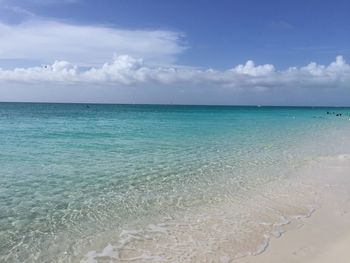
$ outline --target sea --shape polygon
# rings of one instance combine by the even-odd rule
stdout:
[[[260,254],[267,248],[271,238],[281,236],[291,221],[310,216],[316,210],[324,185],[317,174],[302,172],[322,163],[325,158],[338,158],[350,155],[350,108],[312,107],[222,106],[84,104],[26,103],[0,103],[0,262],[83,262],[230,262],[241,257]]]

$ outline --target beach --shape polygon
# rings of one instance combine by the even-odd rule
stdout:
[[[348,223],[350,219],[348,215],[340,215],[341,211],[332,211],[332,215],[329,215],[329,208],[325,211],[320,210],[315,212],[313,216],[303,221],[301,226],[301,222],[297,223],[289,229],[287,233],[278,239],[270,241],[269,248],[262,254],[255,256],[245,258],[233,262],[252,263],[265,263],[278,262],[295,263],[299,262],[318,263],[322,263],[335,262],[344,263],[348,262],[349,255],[350,233],[348,227]]]
[[[241,263],[269,263],[274,262],[297,263],[322,263],[335,262],[344,263],[348,262],[349,258],[350,233],[349,229],[350,215],[350,204],[349,183],[350,165],[349,160],[339,160],[331,164],[328,164],[328,168],[323,170],[324,173],[331,174],[337,176],[339,180],[337,185],[330,186],[329,190],[322,199],[323,199],[316,211],[311,216],[292,223],[288,228],[287,232],[279,238],[271,239],[269,246],[262,254],[255,256],[248,257],[234,261]]]
[[[0,141],[2,148],[0,163],[0,262],[7,262],[217,262],[327,262],[328,258],[337,258],[339,262],[344,262],[348,241],[350,172],[349,108],[177,106],[171,105],[119,105],[23,103],[0,103]],[[341,117],[326,112],[342,112]]]

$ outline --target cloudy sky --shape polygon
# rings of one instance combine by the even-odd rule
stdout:
[[[153,0],[146,1],[140,0],[0,0],[0,101],[94,102],[101,103],[142,103],[280,105],[350,105],[350,66],[346,59],[350,60],[350,1],[331,1],[301,0],[288,1],[272,0],[218,0],[181,0],[175,1]]]

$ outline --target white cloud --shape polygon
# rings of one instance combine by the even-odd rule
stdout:
[[[8,68],[14,65],[21,65],[13,69],[0,69],[0,101],[68,101],[161,103],[230,104],[273,104],[284,105],[293,104],[313,105],[334,103],[334,105],[349,104],[348,98],[350,93],[350,65],[346,63],[342,56],[338,56],[335,61],[327,65],[321,65],[314,62],[302,67],[291,67],[285,70],[278,70],[272,64],[257,65],[251,60],[227,70],[204,69],[176,65],[176,58],[187,49],[182,40],[184,35],[180,32],[161,30],[135,30],[121,29],[104,25],[80,25],[43,18],[25,8],[22,1],[0,0],[0,62]],[[32,4],[38,5],[47,4],[72,4],[80,0],[27,0]],[[290,25],[282,21],[272,25],[278,29],[291,29]],[[52,65],[38,66],[41,64],[53,63]],[[39,65],[33,68],[23,65]]]
[[[270,64],[261,65],[256,67],[254,61],[250,60],[248,60],[245,65],[239,65],[231,70],[234,72],[240,74],[244,74],[257,77],[257,76],[261,76],[268,75],[274,72],[275,70],[274,66]]]
[[[15,82],[50,82],[67,84],[71,83],[109,84],[122,86],[134,86],[150,84],[172,85],[185,84],[188,86],[198,85],[215,86],[237,89],[254,89],[259,90],[291,88],[295,89],[300,88],[310,88],[325,87],[334,89],[338,87],[345,88],[350,88],[350,65],[346,63],[342,56],[338,56],[335,61],[326,66],[317,64],[313,62],[303,67],[298,68],[292,67],[282,71],[276,70],[274,66],[269,64],[263,65],[255,65],[253,61],[249,61],[243,65],[239,65],[231,69],[221,71],[210,69],[205,70],[201,69],[185,67],[163,66],[153,66],[145,63],[142,59],[138,59],[127,55],[123,55],[115,58],[113,62],[104,64],[99,67],[93,67],[87,70],[82,70],[78,67],[66,61],[57,61],[53,64],[45,67],[17,68],[13,70],[0,70],[0,81]]]
[[[159,30],[133,30],[119,29],[106,26],[99,26],[77,25],[60,22],[56,22],[45,20],[37,20],[35,21],[28,21],[18,24],[11,25],[0,22],[0,59],[12,59],[35,60],[44,62],[48,62],[56,60],[65,60],[80,66],[85,66],[100,65],[108,60],[115,54],[128,54],[135,57],[142,57],[151,63],[162,64],[167,64],[174,63],[178,54],[184,51],[187,48],[181,44],[182,34],[178,32]]]

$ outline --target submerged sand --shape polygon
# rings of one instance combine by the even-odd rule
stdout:
[[[116,262],[130,261],[135,262],[208,262],[269,263],[318,262],[350,262],[347,251],[350,247],[350,155],[341,155],[337,157],[327,157],[317,161],[315,165],[309,165],[307,169],[301,168],[299,176],[303,179],[293,176],[289,183],[270,185],[263,194],[259,194],[258,199],[252,198],[251,204],[245,202],[243,206],[238,206],[234,203],[215,205],[202,211],[193,211],[189,214],[183,215],[178,218],[171,218],[163,223],[149,225],[147,229],[141,230],[125,231],[121,233],[122,243],[106,246],[102,252],[91,251],[82,262],[102,262],[106,259]],[[315,207],[309,207],[307,203],[313,203]],[[256,223],[252,224],[252,218]]]

